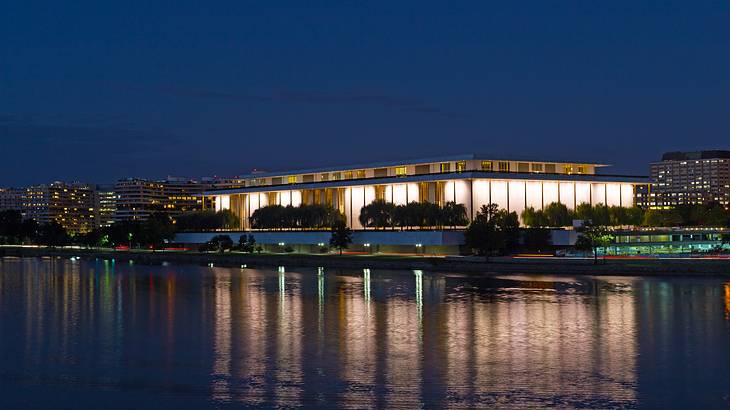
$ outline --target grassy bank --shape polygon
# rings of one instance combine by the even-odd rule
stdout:
[[[668,259],[606,260],[594,265],[592,260],[565,258],[514,258],[508,257],[492,258],[488,261],[478,258],[379,255],[356,255],[272,254],[219,253],[122,251],[40,248],[2,247],[0,251],[0,256],[13,257],[71,257],[113,259],[123,262],[130,261],[143,264],[160,264],[164,262],[179,264],[213,264],[217,266],[239,267],[244,264],[250,267],[265,267],[290,266],[353,269],[416,269],[432,271],[492,274],[517,273],[557,274],[636,275],[697,275],[730,276],[730,259]]]

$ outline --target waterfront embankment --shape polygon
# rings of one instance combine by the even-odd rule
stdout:
[[[440,272],[492,274],[521,273],[548,274],[628,275],[697,275],[730,276],[730,259],[692,258],[630,259],[615,259],[601,260],[596,266],[591,259],[559,258],[518,258],[506,257],[492,258],[488,261],[481,258],[377,255],[358,255],[272,254],[220,253],[127,251],[95,250],[55,248],[3,247],[0,251],[0,256],[11,257],[78,257],[84,259],[114,259],[120,262],[132,262],[142,264],[172,263],[177,264],[212,264],[216,266],[238,267],[245,265],[250,268],[285,266],[334,268],[339,269],[415,269]]]

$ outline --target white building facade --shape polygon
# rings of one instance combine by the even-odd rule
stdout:
[[[216,210],[229,209],[237,215],[244,230],[250,230],[249,217],[258,209],[267,205],[298,206],[302,204],[328,204],[346,216],[349,227],[356,230],[363,229],[359,221],[360,209],[378,198],[399,205],[415,201],[442,204],[450,201],[465,205],[470,221],[482,205],[493,203],[519,215],[527,208],[541,209],[552,202],[559,202],[571,209],[582,203],[629,207],[634,206],[635,186],[646,184],[646,177],[597,174],[596,169],[605,166],[600,164],[540,161],[496,160],[474,155],[457,156],[271,173],[253,175],[246,179],[246,187],[204,192],[204,202]]]

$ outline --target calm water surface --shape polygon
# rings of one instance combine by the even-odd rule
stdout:
[[[135,266],[105,261],[3,258],[0,267],[0,408],[239,408],[243,407],[446,408],[724,408],[730,404],[730,284],[718,279],[510,276],[486,278],[433,272],[364,270],[350,271],[282,267],[277,270],[239,269],[187,266]]]

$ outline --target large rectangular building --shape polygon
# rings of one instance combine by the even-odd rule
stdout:
[[[663,155],[662,160],[651,164],[651,183],[650,206],[659,208],[687,204],[702,204],[710,202],[718,202],[726,207],[730,206],[730,151],[711,150],[713,151],[681,152],[670,152]]]
[[[114,216],[117,209],[117,196],[114,185],[97,185],[95,193],[95,202],[97,214],[97,227],[108,227],[112,225],[114,221]]]
[[[169,177],[164,180],[152,180],[133,178],[121,180],[115,185],[116,207],[114,221],[145,221],[154,213],[164,213],[174,220],[183,213],[203,210],[203,192],[213,186],[211,183],[197,181],[183,178]]]
[[[26,188],[23,194],[23,209],[27,218],[33,219],[42,224],[53,222],[57,222],[71,234],[81,234],[93,230],[96,226],[95,196],[93,187],[87,184],[55,182],[50,184],[33,186]]]
[[[398,205],[413,202],[429,202],[441,205],[453,201],[464,205],[471,220],[482,205],[493,203],[504,209],[520,214],[527,207],[539,209],[553,202],[560,202],[572,209],[582,203],[629,207],[634,205],[635,186],[646,183],[647,179],[643,177],[597,174],[596,169],[604,165],[593,163],[491,159],[487,156],[463,155],[448,157],[386,162],[351,166],[334,167],[256,174],[245,178],[245,188],[207,191],[204,200],[217,210],[229,209],[239,216],[242,228],[250,230],[249,217],[259,208],[268,205],[328,204],[345,215],[351,229],[364,229],[359,221],[360,209],[378,198]]]

